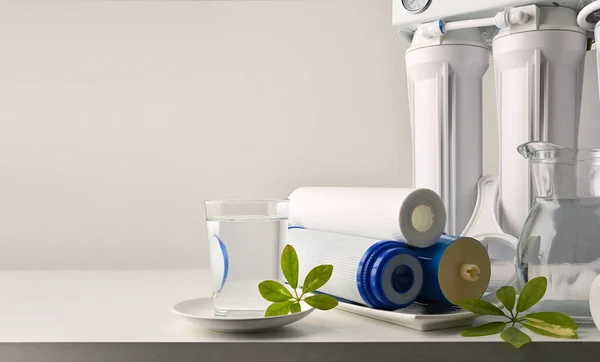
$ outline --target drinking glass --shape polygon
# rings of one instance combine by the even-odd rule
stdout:
[[[222,317],[253,317],[262,316],[270,303],[263,299],[258,290],[258,284],[265,280],[279,280],[279,252],[286,243],[288,219],[289,200],[266,199],[264,200],[211,200],[205,202],[208,237],[208,243],[213,292],[213,304],[215,316]]]

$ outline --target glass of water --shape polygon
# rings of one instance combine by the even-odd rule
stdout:
[[[258,290],[258,284],[265,280],[278,280],[280,275],[279,270],[279,260],[280,252],[286,243],[289,200],[268,200],[211,200],[205,202],[208,237],[208,243],[213,292],[213,304],[215,316],[222,317],[253,317],[262,316],[270,303],[262,298]]]

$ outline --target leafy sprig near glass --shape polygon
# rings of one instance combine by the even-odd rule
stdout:
[[[515,326],[521,325],[530,331],[543,336],[558,338],[574,339],[578,338],[577,332],[578,326],[571,318],[564,314],[556,312],[538,312],[521,315],[539,302],[545,294],[548,280],[544,277],[537,277],[528,281],[523,288],[517,301],[515,288],[511,286],[504,286],[496,291],[496,295],[509,314],[493,304],[479,299],[468,299],[457,302],[459,307],[476,314],[503,317],[504,321],[496,321],[466,329],[461,334],[465,337],[475,337],[492,335],[501,333],[501,338],[516,348],[519,348],[531,342],[531,338]]]
[[[324,294],[319,294],[307,296],[306,295],[315,291],[320,288],[328,282],[333,272],[333,265],[320,265],[313,268],[306,276],[299,294],[299,262],[297,254],[294,248],[290,245],[286,245],[281,256],[281,266],[282,272],[292,291],[281,283],[273,280],[267,280],[262,282],[257,286],[262,297],[273,303],[265,310],[265,317],[286,315],[290,313],[297,313],[301,311],[301,301],[319,310],[329,310],[334,308],[338,305],[338,301],[334,297]]]

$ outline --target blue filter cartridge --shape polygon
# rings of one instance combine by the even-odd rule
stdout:
[[[424,303],[437,302],[454,304],[459,300],[469,298],[480,298],[486,290],[490,281],[491,273],[490,259],[484,246],[478,241],[469,237],[458,237],[442,235],[435,244],[427,248],[410,248],[419,257],[424,268],[425,278],[424,285],[418,297],[418,301]]]
[[[295,248],[299,259],[299,284],[301,284],[309,271],[317,265],[330,264],[335,267],[331,279],[317,291],[334,296],[340,300],[369,306],[373,308],[387,310],[394,310],[406,307],[415,301],[423,285],[424,277],[424,272],[418,257],[403,244],[397,241],[382,241],[375,239],[290,227],[288,231],[287,242]]]

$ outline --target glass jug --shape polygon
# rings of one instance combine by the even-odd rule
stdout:
[[[556,311],[564,313],[581,323],[592,323],[589,305],[589,294],[591,283],[600,272],[600,150],[570,149],[544,142],[529,142],[518,147],[519,153],[529,160],[532,177],[532,185],[536,196],[520,237],[517,254],[517,273],[518,287],[522,288],[529,279],[540,276],[546,277],[548,281],[547,291],[543,299],[535,308],[540,311]]]

